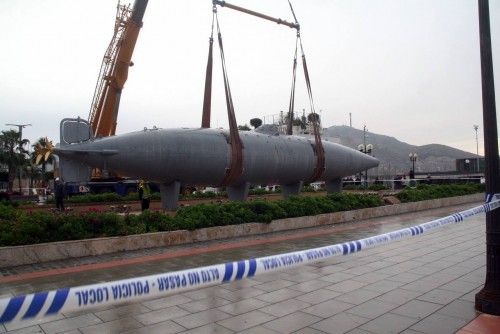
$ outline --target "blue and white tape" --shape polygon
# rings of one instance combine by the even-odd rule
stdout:
[[[500,207],[500,201],[496,195],[490,201],[482,205],[422,224],[371,237],[353,241],[301,251],[202,267],[167,273],[96,284],[55,290],[8,298],[0,300],[0,323],[13,322],[45,318],[68,312],[90,310],[99,307],[162,297],[177,293],[239,280],[270,272],[316,262],[340,255],[346,255],[408,237],[419,235],[440,227],[461,222],[467,218],[481,213],[490,211]]]

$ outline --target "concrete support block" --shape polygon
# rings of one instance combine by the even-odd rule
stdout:
[[[340,192],[342,191],[342,180],[340,178],[331,180],[325,182],[325,186],[327,191],[327,193],[331,193]]]
[[[231,186],[227,187],[227,191],[229,200],[234,201],[244,201],[247,199],[249,191],[250,185],[248,182],[246,182],[239,185]]]
[[[180,188],[181,184],[177,180],[169,184],[161,184],[160,187],[161,200],[163,209],[172,211],[177,209],[179,197]]]
[[[285,185],[280,185],[282,190],[282,194],[284,198],[289,198],[287,197],[299,195],[300,192],[302,188],[303,183],[302,181],[294,183]]]

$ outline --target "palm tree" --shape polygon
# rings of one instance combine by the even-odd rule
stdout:
[[[42,170],[42,181],[45,182],[46,180],[46,165],[49,163],[53,163],[54,159],[52,155],[53,145],[51,141],[46,137],[40,137],[36,143],[32,145],[34,150],[32,154],[32,161],[36,166],[41,164]]]
[[[29,141],[25,139],[20,138],[20,133],[14,130],[9,130],[7,131],[2,131],[0,135],[0,164],[7,166],[8,172],[8,191],[11,192],[13,188],[13,182],[16,176],[16,172],[18,169],[26,164],[27,160],[26,158],[27,152],[24,147]]]

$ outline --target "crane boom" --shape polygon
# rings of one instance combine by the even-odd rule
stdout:
[[[133,65],[131,60],[132,56],[142,23],[142,20],[147,6],[148,0],[135,0],[132,10],[129,5],[122,5],[118,2],[114,34],[104,56],[89,115],[89,121],[91,125],[94,136],[99,137],[104,137],[114,135],[116,130],[117,118],[121,94],[123,88],[128,76],[128,68]]]
[[[283,20],[279,18],[275,18],[258,12],[245,8],[228,3],[226,1],[218,0],[213,0],[213,4],[214,6],[218,5],[222,7],[225,7],[238,11],[254,16],[270,21],[280,24],[288,26],[288,27],[300,30],[300,25],[296,22],[297,23],[292,23],[285,20]],[[292,11],[293,13],[293,8]]]

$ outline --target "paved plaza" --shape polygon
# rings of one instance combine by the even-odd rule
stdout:
[[[64,314],[45,322],[0,324],[0,333],[189,333],[349,333],[353,334],[386,333],[454,333],[475,318],[474,296],[484,284],[485,268],[485,215],[481,214],[470,218],[462,223],[439,229],[434,232],[345,256],[277,273],[259,276],[228,284],[183,293],[164,298],[100,309],[90,313]],[[198,254],[131,265],[115,266],[60,275],[48,274],[44,277],[1,283],[0,292],[3,296],[118,279],[222,262],[338,243],[421,223],[475,206],[471,204],[410,214],[374,219],[362,223],[359,228],[326,227],[319,229],[316,236],[299,237],[306,231],[289,232],[290,239],[273,242],[276,235],[261,237],[263,241],[259,246],[237,248],[238,242],[244,243],[245,239],[225,241],[235,247],[203,252],[203,247],[212,245],[197,244]],[[40,270],[60,267],[60,263],[35,269]],[[78,269],[78,261],[70,265]],[[10,275],[15,277],[16,270],[12,269]],[[26,272],[27,268],[19,268],[19,272]],[[156,253],[170,251],[165,249]]]

